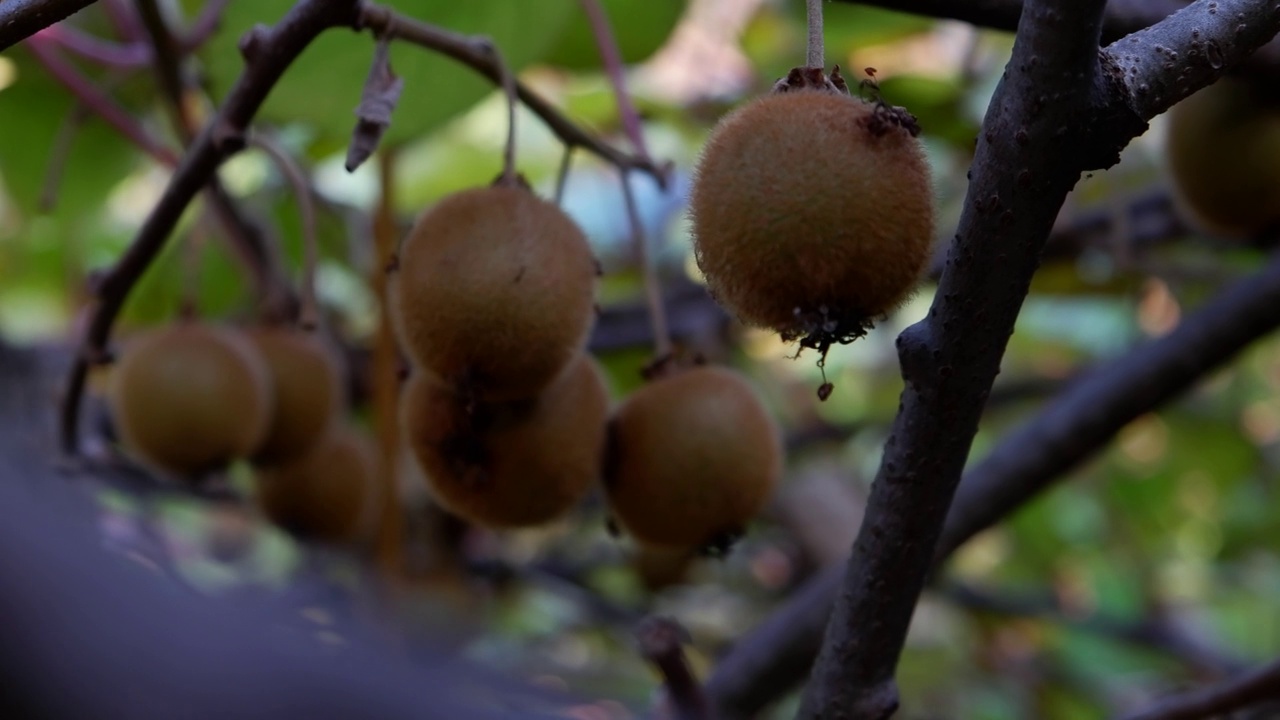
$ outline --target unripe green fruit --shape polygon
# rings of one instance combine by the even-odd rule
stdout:
[[[1211,233],[1230,238],[1252,238],[1266,231],[1280,229],[1280,102],[1275,93],[1240,79],[1224,78],[1181,101],[1168,112],[1167,153],[1177,198],[1196,224]]]
[[[621,527],[642,543],[693,548],[718,545],[741,534],[768,500],[781,475],[784,453],[778,428],[747,381],[740,374],[722,367],[695,367],[654,381],[632,394],[617,411],[611,424],[611,447],[606,482],[609,506]]]
[[[257,478],[257,503],[272,522],[301,539],[333,543],[353,543],[366,539],[371,533],[378,488],[376,458],[372,444],[363,434],[340,423],[332,423],[324,434],[303,453],[282,464],[260,469]]]
[[[487,402],[530,398],[551,383],[583,347],[594,315],[595,260],[583,232],[562,210],[520,187],[495,186],[463,191],[441,201],[420,218],[401,247],[391,297],[398,333],[407,353],[425,369],[444,382]]]
[[[182,322],[149,333],[127,345],[109,377],[108,399],[123,446],[146,463],[176,475],[195,476],[212,471],[252,452],[266,435],[273,408],[270,376],[262,357],[244,337],[234,330],[193,322]]]
[[[566,372],[534,399],[500,404],[473,403],[422,373],[413,375],[402,394],[401,417],[407,440],[424,472],[434,497],[446,510],[477,524],[493,528],[533,527],[558,518],[583,499],[599,479],[603,460],[608,397],[599,368],[585,353],[574,360]]]
[[[257,327],[246,333],[262,355],[271,373],[275,401],[269,431],[253,455],[254,462],[261,464],[279,463],[301,455],[322,436],[336,416],[342,404],[342,389],[339,365],[332,351],[317,334],[286,327]]]
[[[763,95],[722,119],[709,137],[695,172],[690,201],[696,259],[715,297],[748,324],[771,328],[787,339],[842,340],[862,334],[871,321],[901,305],[915,290],[929,258],[933,238],[934,218],[929,168],[912,126],[898,122],[893,109],[841,93],[807,89]]]

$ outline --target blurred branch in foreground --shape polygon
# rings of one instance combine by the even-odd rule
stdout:
[[[1123,720],[1196,720],[1221,716],[1256,705],[1280,699],[1280,660],[1261,667],[1221,683],[1168,698],[1145,711],[1126,716]],[[1265,717],[1275,717],[1268,713]]]

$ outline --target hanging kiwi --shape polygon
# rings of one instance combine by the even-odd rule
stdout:
[[[515,528],[541,525],[564,515],[585,496],[600,478],[609,400],[600,370],[589,355],[580,354],[557,380],[532,399],[497,403],[478,403],[426,373],[416,372],[404,389],[401,402],[402,424],[409,444],[426,477],[434,498],[447,510],[473,523],[492,528]]]
[[[191,320],[185,320],[144,334],[126,346],[108,378],[108,402],[124,448],[145,463],[172,474],[195,479],[250,454],[266,436],[274,407],[270,374],[262,357],[239,331]]]
[[[586,237],[569,216],[523,187],[501,182],[493,186],[467,190],[445,198],[419,218],[401,246],[390,295],[398,335],[406,351],[422,369],[444,383],[487,403],[529,398],[546,388],[582,349],[594,316],[594,290],[597,265]]]
[[[314,332],[283,325],[254,327],[245,333],[264,358],[271,375],[274,394],[274,408],[268,432],[253,454],[255,464],[277,464],[301,455],[323,435],[342,407],[343,388],[341,383],[340,366],[332,349]]]
[[[850,94],[837,69],[829,78],[819,68],[796,69],[768,94],[755,99],[723,118],[711,132],[696,167],[689,201],[696,260],[714,296],[745,323],[775,330],[785,339],[826,352],[832,344],[849,342],[864,334],[877,319],[901,305],[915,290],[929,259],[935,226],[930,174],[914,117],[903,109]]]
[[[282,463],[259,469],[256,478],[256,502],[272,522],[300,539],[335,544],[357,544],[370,537],[377,507],[379,485],[376,475],[376,457],[371,440],[361,432],[340,422],[329,423],[324,433],[301,454]]]
[[[1280,232],[1280,94],[1274,89],[1240,78],[1224,77],[1172,107],[1168,114],[1167,155],[1178,205],[1202,230],[1228,239],[1261,240],[1269,233]]]
[[[716,551],[724,549],[742,534],[770,497],[782,473],[783,451],[779,429],[746,379],[727,368],[704,366],[678,370],[654,380],[632,394],[612,417],[606,483],[609,506],[618,525],[641,543]]]

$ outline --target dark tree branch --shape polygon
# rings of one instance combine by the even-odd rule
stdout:
[[[1280,258],[1278,254],[1262,271],[1235,284],[1186,316],[1171,334],[1146,343],[1074,380],[1049,406],[1024,425],[1005,436],[983,460],[967,470],[958,489],[938,545],[935,561],[941,563],[965,541],[1007,516],[1107,444],[1125,424],[1182,394],[1207,373],[1223,365],[1249,344],[1280,326]],[[747,716],[802,681],[840,584],[841,568],[828,568],[808,581],[805,586],[737,645],[717,667],[707,683],[708,695],[726,717]]]
[[[97,0],[6,0],[0,7],[0,52],[47,27],[64,19],[95,2]]]
[[[359,4],[354,0],[301,0],[274,28],[256,27],[240,42],[247,66],[217,113],[194,141],[175,172],[158,204],[147,218],[130,248],[102,279],[97,288],[97,301],[78,357],[72,369],[63,402],[61,429],[63,449],[71,454],[77,452],[79,407],[89,364],[101,361],[106,354],[111,327],[134,284],[161,249],[189,203],[214,175],[221,162],[245,146],[244,135],[254,115],[288,66],[316,36],[328,28],[355,25]]]
[[[968,471],[957,493],[937,550],[938,559],[946,557],[964,542],[1017,509],[1108,443],[1130,421],[1181,395],[1209,372],[1227,363],[1249,344],[1280,326],[1280,254],[1258,273],[1235,284],[1184,318],[1175,330],[1093,370],[1080,378],[1039,415],[1004,438],[990,454]]]
[[[710,707],[702,689],[692,671],[683,650],[683,646],[688,640],[687,631],[674,620],[664,617],[651,617],[645,619],[635,631],[642,656],[656,667],[663,676],[668,695],[667,699],[673,709],[676,720],[711,720]]]
[[[963,2],[952,0],[837,0],[842,2],[881,7],[907,13],[962,21],[976,26],[1009,31],[1016,30],[1023,10],[1024,0],[967,0]],[[1184,6],[1186,2],[1178,0],[1112,0],[1107,3],[1103,19],[1102,37],[1107,42],[1155,24]]]
[[[1125,720],[1195,720],[1216,717],[1268,701],[1280,700],[1280,661],[1276,661],[1239,676],[1215,685],[1171,697],[1142,712],[1126,716]]]
[[[1140,118],[1108,118],[1106,78],[1101,73],[1098,48],[1105,0],[1028,0],[1021,18],[1012,56],[989,109],[978,144],[966,205],[928,318],[902,332],[897,344],[906,387],[831,619],[798,718],[887,718],[897,710],[898,694],[893,675],[913,610],[931,564],[933,551],[1005,347],[1060,205],[1083,169],[1115,163],[1122,145],[1146,128]],[[1105,117],[1116,138],[1094,138],[1086,134]]]

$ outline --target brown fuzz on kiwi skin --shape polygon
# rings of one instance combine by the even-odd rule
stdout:
[[[252,452],[264,438],[274,409],[270,375],[262,357],[237,330],[191,321],[183,321],[148,333],[128,345],[109,375],[108,399],[123,446],[145,463],[178,476],[196,479]]]
[[[445,509],[478,525],[497,529],[531,527],[547,523],[569,512],[598,482],[603,460],[608,397],[601,372],[590,356],[583,354],[573,361],[565,373],[533,400],[488,405],[471,401],[419,371],[410,379],[401,396],[401,419],[407,440],[426,477],[434,498]]]
[[[355,429],[336,421],[305,453],[287,462],[258,470],[256,500],[263,512],[273,523],[300,539],[335,544],[355,544],[370,538],[378,489],[375,451],[369,438]]]
[[[337,416],[343,404],[340,366],[332,349],[315,333],[287,326],[265,326],[249,329],[246,334],[263,356],[271,373],[275,399],[270,428],[263,441],[253,454],[255,465],[278,464],[299,456],[319,440]]]
[[[419,219],[401,246],[391,283],[391,303],[397,332],[408,355],[443,382],[465,390],[481,400],[496,402],[529,398],[551,383],[584,346],[594,315],[596,262],[584,233],[562,210],[520,187],[498,185],[462,191],[441,201]]]
[[[1194,94],[1171,108],[1166,139],[1170,170],[1176,197],[1193,222],[1207,232],[1224,238],[1257,239],[1269,232],[1280,231],[1280,99],[1275,93],[1246,80],[1227,77]]]
[[[619,526],[641,543],[726,551],[725,542],[740,535],[768,501],[782,473],[783,451],[779,429],[746,379],[734,371],[721,367],[703,366],[683,370],[654,381],[632,394],[617,410],[610,425],[610,450],[605,482],[609,506]]]
[[[913,117],[902,109],[848,95],[837,73],[829,80],[819,71],[811,78],[797,68],[769,94],[756,99],[722,119],[708,139],[695,172],[690,201],[696,259],[714,296],[746,323],[775,330],[785,338],[825,351],[831,344],[848,342],[864,334],[874,321],[901,305],[915,291],[930,256],[934,231],[934,213],[929,169]]]

